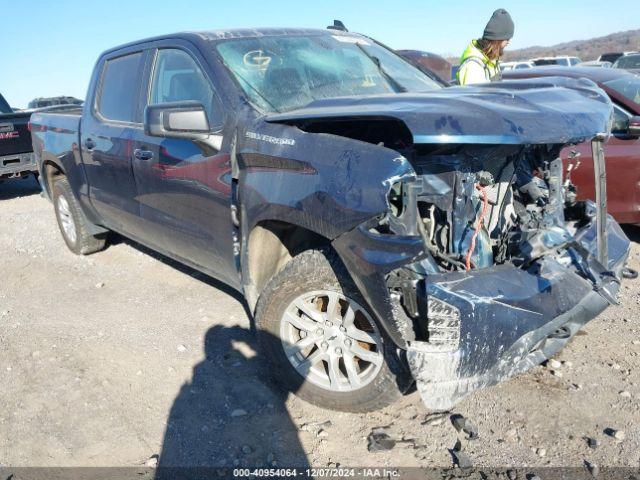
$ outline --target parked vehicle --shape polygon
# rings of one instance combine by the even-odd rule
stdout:
[[[638,129],[640,124],[640,78],[622,70],[610,69],[579,69],[556,67],[543,67],[524,72],[509,72],[504,79],[518,79],[548,76],[558,77],[586,78],[594,82],[608,94],[614,105],[614,118],[611,136],[604,146],[607,169],[607,189],[609,212],[621,223],[640,224],[640,142]],[[570,172],[571,180],[577,187],[578,199],[595,199],[594,174],[591,146],[588,142],[562,150],[561,155],[567,167],[577,162],[571,158],[574,151],[579,153],[580,167]]]
[[[255,316],[264,360],[276,382],[305,399],[326,408],[366,412],[393,402],[415,382],[426,406],[446,410],[471,392],[525,371],[558,352],[581,327],[614,302],[629,252],[629,242],[615,220],[606,217],[606,203],[575,203],[565,214],[559,153],[562,146],[595,139],[608,128],[613,110],[609,98],[595,85],[571,78],[445,88],[369,37],[335,30],[250,29],[174,34],[128,44],[102,53],[95,67],[82,112],[37,113],[32,116],[33,141],[44,190],[52,200],[62,236],[73,253],[88,254],[104,248],[108,231],[114,230],[168,256],[218,278],[242,292]]]
[[[619,69],[623,69],[635,74],[640,74],[640,54],[629,54],[621,57],[615,61],[612,68]]]
[[[603,54],[597,59],[600,61],[607,61],[613,63],[621,57],[627,55],[638,53],[640,53],[640,52],[632,51],[627,51],[625,52],[612,52]]]
[[[536,66],[547,66],[551,65],[566,66],[575,66],[581,63],[581,61],[578,57],[564,56],[556,56],[554,57],[542,57],[531,59],[529,60]]]
[[[429,52],[414,50],[397,50],[396,52],[413,65],[428,75],[433,76],[438,80],[444,84],[448,84],[452,80],[451,73],[451,63],[444,58],[436,54]]]
[[[28,107],[30,109],[37,109],[45,107],[49,107],[63,105],[82,105],[83,101],[74,97],[68,96],[59,96],[55,97],[40,97],[36,98],[29,102]]]
[[[589,61],[585,62],[582,62],[577,65],[579,67],[587,67],[606,68],[610,68],[612,67],[612,63],[608,61]]]
[[[4,98],[0,94],[0,181],[4,179],[24,176],[30,174],[36,173],[37,169],[35,159],[32,152],[32,143],[30,133],[28,129],[28,124],[31,112],[15,112],[9,105]]]
[[[515,61],[511,62],[504,62],[500,63],[500,67],[501,71],[515,70],[526,69],[535,67],[534,63],[530,61]]]

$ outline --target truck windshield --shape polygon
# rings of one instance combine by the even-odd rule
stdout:
[[[0,95],[0,114],[12,113],[12,110],[2,95]]]
[[[265,37],[230,40],[219,43],[217,49],[224,62],[252,102],[262,110],[281,112],[298,108],[318,99],[347,96],[406,92],[422,92],[440,88],[439,84],[387,49],[363,37],[340,35],[318,35],[316,36]]]

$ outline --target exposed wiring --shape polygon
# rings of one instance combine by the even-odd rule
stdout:
[[[487,212],[488,208],[488,198],[486,188],[480,185],[476,185],[476,189],[480,191],[482,195],[482,201],[483,203],[482,208],[475,230],[471,239],[471,242],[465,258],[465,267],[467,271],[471,269],[471,257],[475,248],[476,244],[476,240],[480,230],[482,228],[483,220]]]
[[[436,258],[440,259],[453,266],[460,268],[464,268],[464,263],[461,261],[443,252],[440,252],[435,245],[432,244],[428,237],[428,234],[422,221],[418,221],[417,224],[418,230],[420,234],[423,239],[423,242],[428,251]]]

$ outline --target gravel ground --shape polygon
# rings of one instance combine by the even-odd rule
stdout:
[[[31,179],[0,183],[0,383],[0,464],[11,466],[128,466],[153,465],[159,455],[161,465],[214,465],[413,466],[452,466],[452,449],[458,436],[448,417],[429,416],[415,392],[382,411],[364,415],[325,411],[271,389],[253,345],[250,321],[241,296],[218,282],[119,238],[105,252],[78,258],[67,250],[57,228],[51,204],[41,197],[36,183]],[[556,358],[559,364],[539,367],[515,379],[471,395],[454,409],[477,427],[479,439],[464,441],[464,452],[476,466],[585,466],[585,460],[603,466],[640,466],[640,279],[624,282],[621,302],[590,323]],[[369,452],[367,438],[373,428],[382,426],[397,443],[390,451]],[[631,266],[638,269],[639,244],[633,243]],[[638,242],[640,229],[630,228],[627,233]],[[587,438],[598,440],[594,449],[588,445]],[[610,429],[624,432],[613,439]]]

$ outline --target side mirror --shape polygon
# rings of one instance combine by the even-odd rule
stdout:
[[[144,129],[146,134],[150,136],[176,138],[184,138],[195,139],[207,137],[210,132],[210,127],[206,112],[203,105],[199,102],[195,101],[186,101],[184,102],[176,102],[148,105],[145,110]]]
[[[627,133],[630,136],[636,138],[640,138],[640,116],[634,116],[630,118]]]

